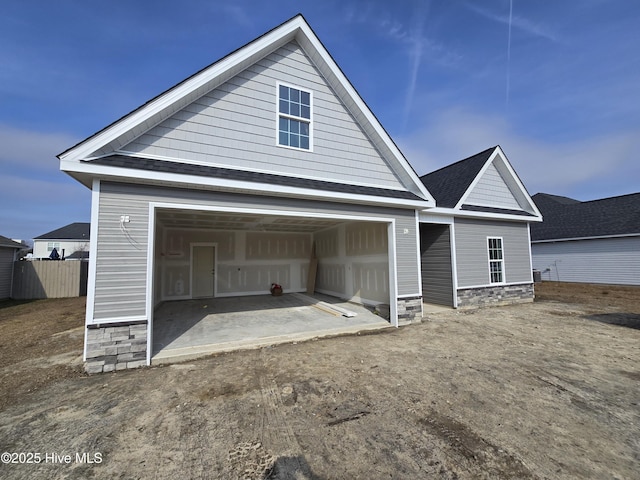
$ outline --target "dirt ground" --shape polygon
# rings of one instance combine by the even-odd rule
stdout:
[[[21,304],[0,303],[0,452],[8,452],[0,466],[0,478],[19,479],[147,478],[366,479],[395,478],[490,479],[637,478],[640,471],[640,288],[570,285],[547,282],[537,286],[538,300],[532,304],[430,314],[423,323],[373,334],[332,338],[226,354],[175,365],[89,376],[81,373],[83,299],[41,301]]]

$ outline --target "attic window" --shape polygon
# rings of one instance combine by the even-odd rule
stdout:
[[[282,84],[278,84],[278,145],[288,147],[307,150],[312,150],[311,120],[312,100],[312,92],[295,87]]]

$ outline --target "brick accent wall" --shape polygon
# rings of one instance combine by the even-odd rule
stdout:
[[[85,369],[89,373],[99,373],[140,367],[146,365],[147,345],[147,322],[127,325],[89,326],[86,332],[87,351]]]
[[[422,320],[422,297],[412,297],[408,298],[398,298],[397,302],[398,320],[399,325],[405,325],[413,323],[420,323]]]
[[[486,287],[463,289],[458,289],[457,294],[458,308],[471,308],[485,306],[493,306],[533,302],[534,298],[534,283],[526,283],[528,284],[508,285],[499,285]]]

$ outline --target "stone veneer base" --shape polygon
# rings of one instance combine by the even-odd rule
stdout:
[[[418,296],[417,297],[401,298],[397,298],[397,305],[398,321],[399,325],[405,325],[413,323],[418,323],[422,322],[422,297]]]
[[[457,294],[458,308],[470,308],[486,306],[493,306],[533,302],[534,298],[534,283],[525,283],[527,284],[505,285],[497,285],[486,287],[462,289],[458,289]]]
[[[88,325],[86,332],[86,357],[85,370],[89,373],[98,373],[135,368],[146,365],[147,351],[147,322],[137,322],[130,324]]]

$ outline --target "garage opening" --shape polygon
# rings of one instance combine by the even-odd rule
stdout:
[[[207,346],[213,351],[269,342],[288,341],[313,333],[317,336],[323,332],[329,334],[390,326],[388,319],[374,313],[375,309],[385,313],[390,302],[389,223],[340,218],[308,217],[164,208],[156,209],[154,263],[154,280],[153,361],[179,353],[178,349],[203,349]],[[282,296],[273,296],[270,289],[275,285],[282,286]],[[340,309],[354,312],[351,316],[339,314]]]
[[[451,249],[451,236],[450,225],[446,224],[420,223],[420,250],[423,303],[453,307],[454,303],[453,269]]]

